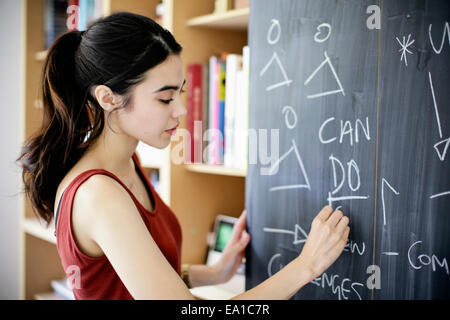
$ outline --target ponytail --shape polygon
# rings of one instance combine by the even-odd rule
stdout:
[[[86,139],[91,129],[92,118],[96,118],[98,136],[103,126],[103,114],[93,114],[86,101],[87,91],[82,89],[77,83],[75,71],[75,57],[82,38],[83,32],[77,31],[72,31],[64,34],[55,41],[49,50],[42,69],[40,92],[43,104],[43,117],[41,129],[23,145],[21,154],[18,160],[23,167],[22,178],[24,183],[25,191],[38,215],[49,224],[53,218],[54,202],[58,185],[66,173],[81,157],[87,146]]]
[[[148,17],[126,12],[119,12],[98,20],[85,31],[74,31],[68,32],[59,37],[50,48],[43,67],[40,90],[43,104],[43,121],[40,130],[25,143],[18,160],[23,170],[22,176],[26,193],[38,215],[49,224],[52,220],[56,193],[59,184],[66,174],[79,160],[87,149],[103,131],[105,120],[103,109],[89,92],[97,85],[106,85],[115,93],[123,96],[123,105],[113,110],[126,107],[130,100],[132,88],[143,80],[147,71],[166,60],[170,54],[179,54],[182,49],[170,32]]]

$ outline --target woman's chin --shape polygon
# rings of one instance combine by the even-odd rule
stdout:
[[[167,148],[170,144],[170,137],[166,138],[163,138],[156,142],[154,141],[150,142],[150,141],[141,140],[141,142],[151,147],[159,149],[163,149]]]

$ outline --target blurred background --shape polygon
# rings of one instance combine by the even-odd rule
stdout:
[[[0,91],[1,111],[0,122],[1,137],[0,178],[0,293],[0,299],[18,299],[20,295],[19,285],[20,281],[20,221],[23,204],[23,200],[20,194],[21,186],[21,172],[14,162],[18,155],[24,135],[23,118],[23,90],[24,68],[23,61],[24,45],[22,35],[24,30],[22,16],[23,2],[14,0],[1,0],[0,5],[0,38],[3,44],[0,62]]]

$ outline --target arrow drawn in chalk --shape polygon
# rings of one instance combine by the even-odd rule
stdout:
[[[294,236],[294,238],[293,245],[306,242],[308,235],[298,224],[295,224],[294,231],[283,229],[270,228],[266,227],[262,229],[265,232],[280,233],[285,234],[290,234]]]
[[[447,138],[443,139],[443,135],[442,130],[439,113],[436,99],[433,85],[431,72],[429,72],[429,82],[432,95],[436,119],[439,135],[442,140],[437,142],[434,146],[434,148],[440,160],[440,161],[444,161],[446,156],[447,151],[450,145],[450,138]]]
[[[399,192],[392,187],[385,178],[382,178],[382,189],[381,194],[382,200],[383,218],[383,225],[386,225],[386,212],[384,194],[384,186],[387,185],[392,192],[396,195],[399,195]]]

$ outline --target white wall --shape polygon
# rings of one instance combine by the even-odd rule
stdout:
[[[1,45],[0,54],[0,187],[0,299],[20,299],[20,289],[20,220],[22,204],[20,195],[21,187],[21,180],[19,167],[14,163],[19,153],[22,137],[22,72],[23,68],[22,61],[22,12],[23,0],[0,0],[0,41]]]

